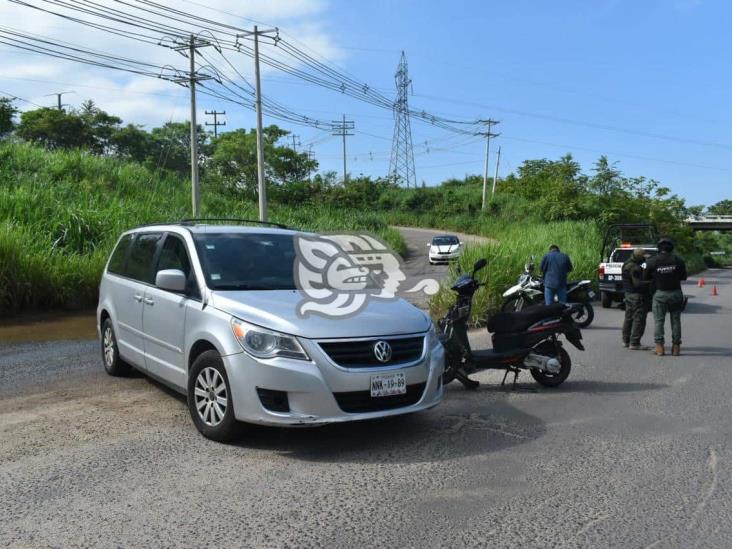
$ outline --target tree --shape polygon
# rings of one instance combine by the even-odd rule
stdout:
[[[44,108],[23,112],[16,132],[18,136],[26,140],[39,143],[51,149],[62,148],[92,148],[94,140],[87,125],[81,117],[73,112],[69,113],[53,108]]]
[[[142,163],[149,157],[152,146],[152,139],[151,135],[139,126],[133,124],[129,124],[115,130],[110,137],[109,143],[115,154],[123,158]]]
[[[118,117],[109,114],[97,107],[90,98],[82,103],[79,115],[86,126],[90,139],[89,145],[92,151],[97,154],[109,154],[111,151],[111,140],[116,131],[118,131],[122,120]]]
[[[3,97],[0,100],[0,137],[12,132],[15,127],[14,118],[17,112],[17,110],[13,104],[13,98]]]
[[[146,162],[153,167],[167,169],[182,174],[190,173],[190,122],[167,122],[161,127],[153,128],[150,134],[150,150]],[[205,158],[207,154],[206,146],[209,136],[199,125],[197,136],[200,155]]]
[[[732,200],[728,199],[724,199],[708,208],[709,213],[713,215],[732,215]]]
[[[212,145],[212,152],[210,166],[211,170],[222,179],[226,186],[243,190],[253,193],[257,185],[257,164],[256,131],[240,129],[222,134]],[[265,175],[268,181],[280,184],[303,180],[310,171],[317,169],[317,161],[309,158],[307,154],[297,152],[291,148],[277,145],[278,141],[290,133],[274,125],[263,128],[263,135],[265,163]]]

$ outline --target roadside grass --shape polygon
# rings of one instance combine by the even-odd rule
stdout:
[[[593,221],[566,221],[542,224],[526,223],[507,225],[491,234],[497,240],[488,243],[467,245],[460,261],[451,268],[450,274],[442,284],[440,290],[430,301],[430,313],[434,318],[443,315],[455,299],[455,294],[450,289],[452,282],[462,272],[470,272],[475,261],[481,258],[488,259],[488,265],[476,276],[487,285],[477,291],[474,301],[470,323],[475,326],[482,325],[488,317],[500,309],[502,294],[507,288],[513,285],[523,270],[524,265],[534,254],[537,270],[541,258],[551,244],[556,244],[571,257],[574,267],[570,278],[595,280],[601,242],[601,235]]]
[[[81,308],[96,304],[100,274],[113,245],[121,232],[141,224],[190,218],[190,193],[187,181],[152,171],[136,164],[75,151],[49,151],[26,143],[0,143],[0,314],[46,308]],[[305,230],[323,232],[350,230],[365,230],[383,237],[397,252],[404,253],[405,245],[399,232],[389,226],[378,212],[305,206],[297,207],[271,204],[270,220]],[[201,217],[221,217],[257,219],[257,204],[236,200],[204,185]]]

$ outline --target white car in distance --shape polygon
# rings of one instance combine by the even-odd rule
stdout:
[[[458,259],[462,251],[463,245],[456,235],[440,235],[434,237],[428,245],[429,249],[428,258],[430,264],[445,263]]]

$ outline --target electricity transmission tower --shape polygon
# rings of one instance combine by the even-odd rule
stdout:
[[[486,190],[488,177],[489,159],[489,155],[490,139],[493,137],[497,137],[501,134],[493,133],[492,134],[491,129],[493,125],[499,124],[499,121],[488,119],[479,121],[487,125],[487,132],[480,132],[479,135],[483,135],[486,139],[485,152],[485,161],[482,194],[481,210],[485,210],[486,204]]]
[[[393,107],[395,122],[389,170],[389,175],[399,184],[404,183],[407,188],[412,184],[416,189],[416,178],[408,101],[408,94],[411,84],[408,74],[408,68],[405,54],[402,50],[400,62],[395,77],[397,92],[397,97]]]

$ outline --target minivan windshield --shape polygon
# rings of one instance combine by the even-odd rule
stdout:
[[[293,273],[294,260],[296,255],[292,235],[276,234],[230,233],[197,233],[194,237],[208,287],[215,290],[292,290],[296,289]]]
[[[434,237],[432,241],[432,245],[436,246],[440,246],[455,245],[459,243],[458,237],[447,235],[445,236],[438,236]]]

